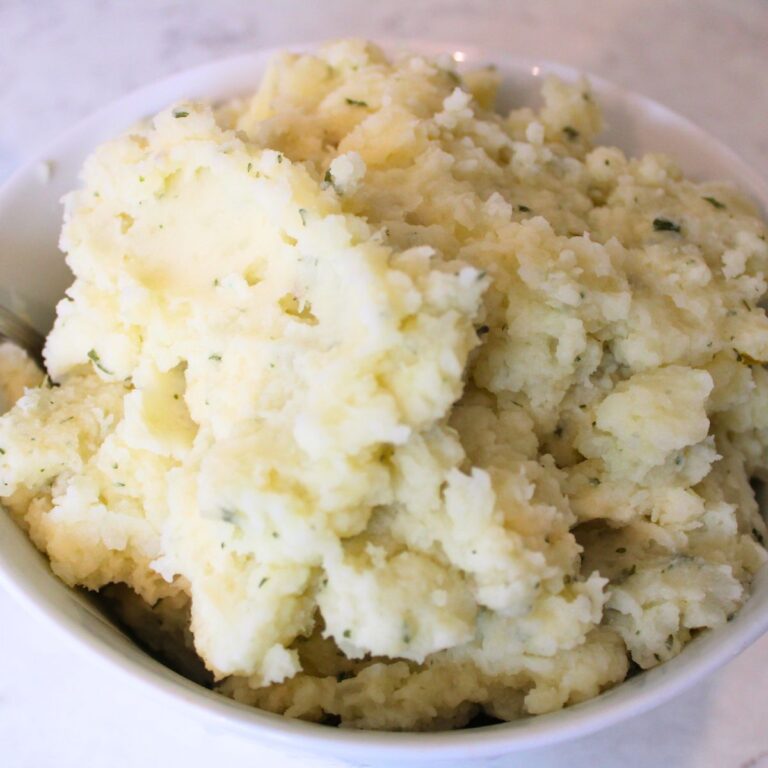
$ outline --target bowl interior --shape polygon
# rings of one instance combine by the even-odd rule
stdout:
[[[749,603],[727,627],[697,637],[678,658],[630,680],[594,699],[558,713],[470,731],[435,734],[384,734],[347,731],[293,721],[245,707],[191,683],[147,656],[88,600],[59,582],[51,573],[45,560],[6,515],[0,515],[0,580],[29,608],[99,659],[143,686],[147,695],[171,697],[194,714],[251,737],[290,744],[292,748],[355,760],[409,764],[424,761],[466,761],[580,736],[661,703],[728,660],[768,629],[768,574],[765,568],[757,577]],[[78,124],[36,160],[15,174],[0,192],[0,268],[4,277],[0,289],[0,302],[27,316],[42,332],[51,328],[55,305],[72,279],[57,245],[61,221],[60,197],[78,184],[78,170],[94,146],[179,98],[192,98],[218,101],[254,90],[273,52],[268,49],[187,71],[134,93]],[[766,215],[768,194],[759,178],[736,156],[691,123],[654,102],[599,79],[590,78],[607,120],[602,142],[617,145],[630,154],[661,150],[674,156],[686,174],[697,179],[725,179],[733,181],[752,196]],[[580,77],[574,70],[544,62],[522,61],[504,54],[430,43],[411,43],[406,46],[431,54],[455,53],[465,69],[495,63],[503,78],[500,107],[536,105],[542,77],[551,72],[571,81]]]

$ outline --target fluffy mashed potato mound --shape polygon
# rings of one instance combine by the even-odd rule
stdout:
[[[765,531],[749,480],[765,476],[768,425],[768,318],[759,304],[766,290],[767,232],[750,203],[727,184],[692,184],[666,156],[627,157],[618,149],[593,144],[602,120],[587,83],[544,82],[542,108],[494,112],[494,69],[459,76],[450,63],[407,54],[390,61],[373,45],[347,40],[310,55],[281,55],[255,95],[220,107],[182,101],[95,151],[84,167],[81,188],[68,197],[61,243],[76,279],[61,302],[45,353],[52,385],[29,389],[0,421],[0,496],[64,581],[94,589],[122,582],[163,614],[188,617],[195,648],[225,695],[286,715],[362,728],[427,729],[459,727],[481,711],[503,720],[545,712],[588,698],[625,678],[632,664],[646,669],[675,656],[698,631],[725,623],[746,599],[750,581],[765,559]]]

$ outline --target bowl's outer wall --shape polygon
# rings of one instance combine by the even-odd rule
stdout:
[[[731,624],[716,632],[700,636],[677,659],[633,679],[589,702],[549,715],[487,729],[439,734],[384,734],[328,729],[252,710],[196,686],[148,657],[76,592],[65,587],[51,573],[46,562],[7,515],[0,515],[0,581],[29,609],[38,614],[59,637],[74,640],[96,660],[124,673],[124,683],[141,685],[147,695],[163,697],[186,710],[215,733],[236,732],[250,738],[273,742],[295,752],[322,754],[369,765],[471,765],[495,756],[587,734],[663,702],[726,662],[768,629],[768,575],[765,568],[757,577],[752,598]],[[57,245],[61,222],[61,196],[78,185],[78,171],[94,146],[177,100],[192,98],[219,101],[253,91],[274,51],[261,51],[187,71],[134,93],[97,113],[71,130],[32,163],[16,173],[0,191],[0,301],[25,314],[43,332],[51,327],[55,305],[72,279]],[[655,103],[595,78],[590,79],[606,118],[603,142],[617,145],[630,154],[661,150],[674,156],[686,174],[699,179],[730,179],[752,195],[766,214],[768,195],[760,179],[736,156],[686,120]],[[462,49],[468,68],[494,63],[505,79],[499,99],[502,107],[537,104],[541,77],[551,72],[573,81],[579,75],[568,68],[543,62],[521,61],[503,54],[434,43],[413,42],[405,45],[432,55]]]

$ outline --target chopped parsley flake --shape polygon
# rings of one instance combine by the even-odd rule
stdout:
[[[5,455],[6,453],[6,451],[2,448],[0,448],[0,455]]]
[[[655,231],[670,231],[679,233],[681,229],[680,225],[664,218],[657,217],[653,221],[653,227]]]
[[[307,217],[308,213],[306,209],[302,208],[299,209],[299,214],[301,218],[303,227],[304,226],[306,226],[307,222]]]
[[[211,354],[208,359],[210,360],[217,361],[221,361],[223,357],[219,354]]]
[[[185,118],[189,116],[189,112],[188,111],[180,110],[176,110],[173,114],[175,118],[179,119],[180,118]]]
[[[97,352],[92,348],[87,355],[90,360],[103,372],[108,375],[114,374],[103,365]]]
[[[351,630],[349,629],[345,629],[343,632],[343,637],[346,638],[350,638],[351,636]]]
[[[348,105],[362,107],[367,107],[368,105],[366,101],[349,98],[344,99]]]
[[[250,161],[247,165],[247,172],[250,173],[252,169],[253,165]]]
[[[710,196],[704,196],[703,199],[709,203],[717,209],[725,209],[727,206],[715,198]]]
[[[263,577],[260,581],[258,585],[259,590],[261,588],[268,582],[269,578],[267,577]]]
[[[571,126],[565,126],[562,130],[569,140],[572,141],[576,140],[580,135],[578,131]]]

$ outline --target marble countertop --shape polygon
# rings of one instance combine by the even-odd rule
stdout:
[[[527,57],[560,61],[603,76],[655,98],[692,119],[731,146],[768,179],[768,2],[764,0],[612,0],[550,0],[545,3],[511,0],[401,0],[373,3],[351,0],[218,0],[214,2],[150,0],[44,0],[0,0],[0,181],[54,137],[88,112],[140,85],[190,66],[257,47],[343,36],[426,38],[495,47]],[[306,762],[241,739],[216,737],[132,688],[121,687],[121,679],[53,638],[6,595],[0,591],[0,764],[9,768],[109,766],[116,768],[161,765],[243,764],[269,768],[330,768],[339,764],[328,761]],[[768,636],[708,681],[651,713],[586,739],[498,761],[496,766],[631,768],[662,764],[683,768],[768,768]]]

